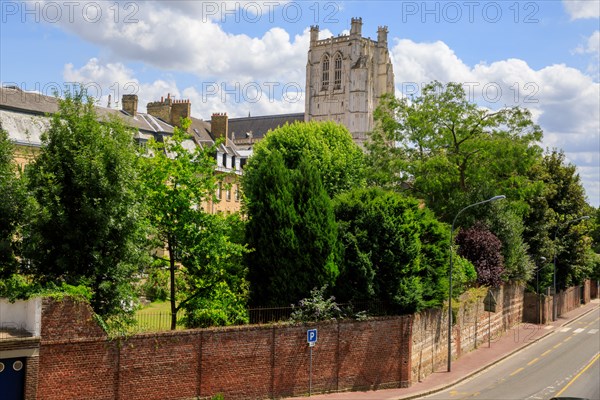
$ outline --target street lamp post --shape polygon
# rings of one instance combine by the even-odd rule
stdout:
[[[449,373],[451,370],[451,342],[452,320],[452,280],[453,260],[452,255],[453,233],[455,224],[458,217],[462,212],[472,207],[494,201],[503,199],[507,198],[503,195],[498,195],[484,201],[478,202],[465,207],[459,211],[456,215],[454,219],[451,227],[450,246],[450,255],[449,278],[448,319],[448,360],[447,369]]]
[[[546,267],[548,265],[543,265],[540,267],[536,268],[536,285],[537,305],[536,309],[537,313],[537,317],[536,315],[537,323],[540,324],[541,322],[541,315],[540,317],[541,305],[540,307],[541,300],[539,290],[539,271]],[[544,264],[547,260],[546,257],[541,256],[540,259]]]
[[[556,299],[557,295],[557,252],[558,252],[556,244],[556,237],[559,229],[562,227],[581,220],[586,220],[590,218],[590,217],[586,215],[566,222],[562,224],[558,225],[554,233],[553,241],[554,245],[554,258],[553,262],[554,266],[553,279],[553,309],[552,316],[554,322],[557,317],[557,303]]]

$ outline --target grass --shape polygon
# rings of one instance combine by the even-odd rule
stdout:
[[[135,318],[138,322],[138,329],[141,331],[165,331],[170,330],[171,320],[171,310],[169,301],[155,301],[157,302],[152,302],[135,312]],[[184,329],[185,327],[178,322],[177,329]]]

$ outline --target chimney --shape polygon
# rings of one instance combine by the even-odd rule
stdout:
[[[357,35],[359,38],[362,34],[362,18],[352,18],[351,21],[351,25],[350,36],[352,37],[356,37]]]
[[[228,140],[229,142],[228,135],[228,117],[226,113],[213,113],[211,117],[211,132],[215,140],[222,138],[226,139],[225,140],[224,144],[229,145]]]
[[[174,100],[171,107],[170,114],[170,121],[171,125],[176,126],[180,126],[181,118],[187,118],[191,117],[191,104],[189,99],[185,100]]]
[[[130,115],[134,117],[137,115],[138,100],[138,96],[134,94],[129,94],[131,95],[123,95],[122,98],[122,110],[126,112]]]
[[[158,118],[167,123],[171,123],[171,112],[172,100],[169,93],[166,100],[163,96],[160,101],[151,102],[147,104],[147,113],[153,117]]]

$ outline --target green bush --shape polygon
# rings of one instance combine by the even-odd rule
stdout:
[[[170,281],[169,272],[167,269],[157,268],[153,268],[148,274],[146,281],[142,284],[142,291],[144,295],[150,301],[165,301],[169,298],[170,288]]]
[[[335,301],[335,298],[332,296],[326,299],[325,298],[324,294],[327,289],[327,285],[324,285],[321,289],[314,288],[311,292],[311,297],[300,300],[298,306],[292,306],[294,310],[292,313],[290,318],[292,322],[310,322],[330,320],[335,320],[344,316],[342,311]]]

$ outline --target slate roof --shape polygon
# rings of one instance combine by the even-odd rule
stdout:
[[[191,117],[190,133],[191,133],[193,138],[196,142],[198,144],[202,146],[208,146],[213,145],[214,141],[211,134],[211,125],[209,121],[204,121],[204,120]]]
[[[40,136],[49,126],[50,121],[48,115],[58,112],[58,102],[57,98],[33,92],[28,92],[12,87],[0,87],[0,121],[15,142],[32,146],[39,146],[41,142]],[[226,150],[224,145],[222,151],[229,154],[247,157],[252,153],[252,144],[264,137],[269,130],[298,121],[304,121],[304,113],[286,114],[236,118],[229,119],[228,126],[228,136],[231,140]],[[146,140],[153,136],[173,133],[173,126],[160,119],[145,113],[137,113],[135,117],[122,110],[95,106],[96,114],[103,120],[111,116],[118,117],[125,125],[137,130],[136,138],[140,140]],[[191,117],[190,133],[194,142],[200,146],[211,146],[214,142],[210,121]]]
[[[297,121],[304,122],[304,113],[295,113],[293,114],[269,115],[252,117],[230,118],[228,124],[228,135],[235,141],[242,141],[249,139],[259,140],[263,138],[268,131],[284,125],[288,123],[290,124]]]
[[[26,113],[31,115],[44,116],[58,112],[58,102],[57,98],[34,92],[26,92],[18,88],[6,87],[0,87],[0,108],[9,111],[15,111],[21,113]],[[122,110],[106,108],[105,107],[95,106],[96,111],[99,117],[103,119],[113,116],[117,117],[122,120],[125,125],[147,133],[163,132],[164,133],[173,133],[173,127],[161,120],[153,117],[147,114],[139,113],[134,117]]]

